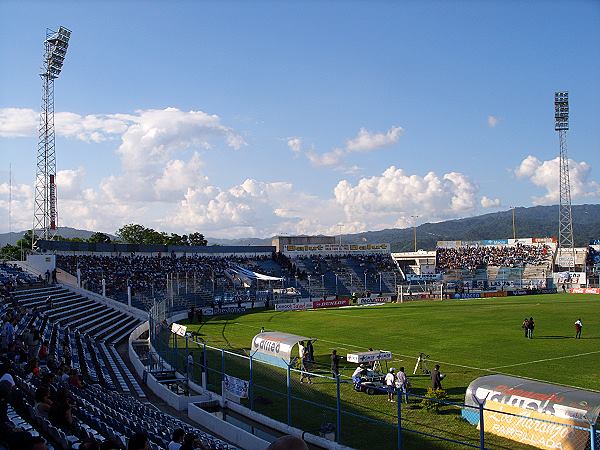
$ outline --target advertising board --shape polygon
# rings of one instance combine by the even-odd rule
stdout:
[[[221,308],[217,307],[212,308],[208,307],[206,308],[202,308],[203,315],[212,316],[221,315],[238,314],[245,313],[248,309],[245,307],[225,307]]]
[[[572,288],[568,290],[570,293],[579,294],[600,294],[600,288]]]
[[[379,296],[377,297],[366,297],[358,298],[357,301],[358,304],[364,304],[383,303],[388,303],[392,301],[392,300],[390,296]]]
[[[275,304],[275,310],[278,311],[304,310],[311,309],[314,303],[309,301],[307,302],[287,303],[283,303]]]
[[[337,300],[323,300],[313,301],[313,308],[317,309],[318,308],[325,308],[336,307],[347,306],[350,304],[349,299],[339,299]]]

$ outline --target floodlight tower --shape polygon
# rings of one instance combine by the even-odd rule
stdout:
[[[71,33],[67,28],[60,26],[58,31],[47,29],[44,43],[45,51],[41,76],[43,85],[39,132],[39,141],[37,151],[36,176],[34,195],[34,211],[32,243],[32,249],[36,248],[37,241],[41,239],[53,239],[57,228],[56,185],[55,133],[54,126],[54,81],[60,74],[66,54]]]
[[[569,111],[568,92],[555,92],[554,102],[555,116],[555,131],[558,131],[560,148],[559,163],[560,170],[559,177],[559,221],[558,244],[558,262],[561,267],[575,267],[574,237],[573,232],[570,186],[569,168],[566,139],[566,133],[569,128]]]

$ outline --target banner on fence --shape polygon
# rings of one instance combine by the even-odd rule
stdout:
[[[518,289],[507,291],[507,295],[510,296],[536,295],[541,294],[553,294],[557,293],[557,288],[544,288],[542,289]]]
[[[572,288],[568,290],[570,293],[579,294],[600,294],[600,288]]]
[[[466,299],[479,298],[481,297],[481,293],[477,292],[475,293],[455,293],[454,296],[455,299]]]
[[[365,304],[384,303],[388,303],[392,301],[392,298],[389,296],[378,296],[376,297],[366,297],[358,298],[357,301],[358,304]]]
[[[484,415],[485,431],[518,442],[534,446],[543,449],[583,450],[589,438],[589,432],[581,428],[582,423],[572,418],[553,416],[552,423],[548,421],[550,415],[532,410],[525,410],[519,407],[488,400],[485,404]]]
[[[185,337],[187,329],[187,327],[183,325],[178,324],[174,322],[171,326],[171,331],[172,333],[180,336]]]
[[[237,314],[245,313],[247,311],[247,307],[221,307],[223,308],[216,307],[212,308],[208,307],[206,308],[202,308],[203,315],[209,316]]]
[[[303,302],[289,303],[281,303],[275,304],[275,311],[279,311],[304,310],[311,309],[313,305],[313,302],[307,301]]]
[[[324,300],[314,301],[313,304],[313,308],[317,309],[318,308],[326,308],[335,307],[348,306],[350,303],[348,299],[341,299],[335,300]]]
[[[244,380],[225,374],[224,386],[226,391],[236,397],[241,398],[248,398],[248,391],[249,385],[248,381]]]
[[[565,283],[570,284],[586,284],[587,280],[586,273],[584,272],[573,272],[566,271],[562,272],[558,272],[553,274],[555,284],[561,284]]]

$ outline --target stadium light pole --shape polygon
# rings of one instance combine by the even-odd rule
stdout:
[[[560,148],[559,159],[559,226],[557,256],[558,254],[558,265],[564,267],[575,269],[575,255],[573,226],[571,204],[570,181],[566,138],[566,134],[569,129],[569,101],[568,92],[562,91],[560,92],[555,92],[554,100],[555,118],[555,129],[559,134],[559,144]]]
[[[367,272],[369,271],[365,270],[364,273],[364,289],[366,293],[367,287]]]
[[[54,80],[58,78],[62,70],[71,35],[71,31],[61,25],[57,31],[47,29],[44,44],[45,49],[43,66],[41,75],[43,87],[40,121],[38,133],[39,137],[37,150],[35,187],[34,192],[34,211],[32,233],[32,250],[36,249],[37,241],[41,239],[50,240],[54,238],[57,228],[55,134],[54,119]]]
[[[413,227],[414,245],[414,250],[416,253],[417,249],[417,243],[416,224],[416,219],[420,216],[416,215],[412,215],[410,216],[413,220]]]
[[[308,275],[308,287],[309,295],[309,299],[312,299],[311,286],[311,275]]]
[[[321,275],[322,287],[323,293],[325,293],[324,282],[324,274]]]

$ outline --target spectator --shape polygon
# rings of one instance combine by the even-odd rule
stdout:
[[[180,449],[182,445],[185,434],[185,432],[182,428],[178,428],[174,430],[172,434],[172,438],[168,445],[168,449],[166,450],[180,450]]]
[[[52,401],[50,399],[50,389],[46,386],[42,385],[36,390],[34,400],[35,400],[34,409],[35,413],[40,417],[47,418],[52,405]]]
[[[148,439],[146,434],[142,432],[138,432],[131,436],[128,442],[127,450],[148,450]]]
[[[51,423],[55,426],[66,430],[70,429],[73,423],[72,408],[70,402],[68,389],[62,387],[57,393],[56,399],[52,404],[48,413],[48,417]]]

